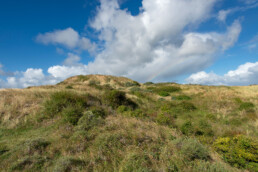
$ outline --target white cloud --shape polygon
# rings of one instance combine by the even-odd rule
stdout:
[[[224,33],[210,32],[203,33],[191,31],[191,28],[197,28],[200,23],[206,20],[211,16],[211,12],[217,0],[143,0],[139,15],[132,16],[127,10],[120,9],[117,0],[101,0],[95,17],[90,21],[90,25],[95,32],[99,34],[97,42],[103,43],[97,45],[81,35],[71,27],[64,30],[58,30],[38,35],[37,40],[42,43],[60,45],[64,46],[74,52],[69,54],[63,65],[58,65],[50,67],[43,79],[34,77],[30,78],[26,77],[24,73],[14,78],[9,78],[8,85],[23,87],[34,83],[38,85],[57,82],[74,75],[85,74],[107,74],[125,76],[143,82],[152,80],[157,81],[167,81],[183,74],[191,73],[199,71],[210,65],[215,59],[217,53],[220,53],[234,45],[241,31],[241,26],[238,20],[228,27]],[[87,64],[79,64],[80,58],[77,50],[85,50],[96,53],[95,59]],[[42,77],[41,72],[36,69],[29,71]],[[100,47],[101,51],[95,51]]]
[[[68,57],[64,60],[63,64],[67,66],[74,66],[79,65],[79,61],[82,59],[77,55],[72,53],[68,53]]]
[[[39,42],[47,45],[50,44],[58,45],[62,45],[70,49],[73,49],[86,50],[92,53],[94,52],[96,48],[96,44],[91,42],[88,38],[82,37],[80,36],[78,32],[71,28],[69,28],[62,30],[58,30],[51,32],[50,32],[43,34],[39,34],[36,39]],[[59,51],[60,49],[60,48],[56,50]]]
[[[242,65],[239,66],[236,70],[232,70],[222,76],[220,76],[214,73],[213,72],[209,73],[204,72],[204,71],[193,74],[188,78],[186,79],[187,83],[197,84],[212,85],[243,85],[258,84],[258,62],[254,62],[256,63],[246,63]]]

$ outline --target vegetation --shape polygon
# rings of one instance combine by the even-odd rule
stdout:
[[[193,85],[181,85],[173,83],[150,83],[140,84],[127,78],[98,75],[80,75],[68,79],[54,86],[31,87],[27,89],[5,90],[0,90],[0,171],[112,171],[163,171],[224,172],[247,171],[254,172],[258,171],[258,104],[257,100],[258,86],[236,87],[217,87]]]

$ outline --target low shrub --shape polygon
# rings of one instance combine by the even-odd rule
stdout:
[[[68,89],[72,89],[74,88],[70,85],[69,85],[64,88]]]
[[[155,87],[148,87],[147,89],[152,91],[158,94],[162,92],[170,93],[175,92],[181,91],[181,88],[180,87],[172,86],[159,86]]]
[[[191,100],[191,97],[184,95],[180,95],[178,96],[172,97],[172,100]]]
[[[125,112],[129,110],[127,106],[123,105],[122,105],[117,108],[117,112],[121,113]]]
[[[201,160],[201,161],[196,162],[193,167],[192,171],[195,172],[204,172],[202,171],[209,172],[233,172],[233,170],[232,170],[225,165],[221,163],[215,162],[214,163]]]
[[[164,97],[166,97],[170,95],[168,92],[164,91],[160,91],[159,93],[158,91],[158,95]]]
[[[83,82],[89,80],[89,76],[82,75],[80,75],[76,77],[79,79],[77,80]]]
[[[96,126],[103,124],[104,122],[102,117],[93,113],[92,111],[86,111],[88,112],[84,112],[83,116],[81,117],[77,123],[76,130],[79,131],[77,130],[83,131],[87,131]]]
[[[177,146],[180,150],[180,152],[187,160],[192,161],[196,159],[205,160],[207,160],[206,161],[210,159],[210,157],[208,149],[198,141],[195,139],[191,138],[188,138],[184,139],[180,139],[178,142],[177,140],[175,141]]]
[[[250,102],[244,102],[240,104],[239,109],[240,110],[249,110],[253,108],[254,108],[254,104]]]
[[[181,132],[184,134],[189,135],[194,133],[194,128],[191,122],[192,121],[188,121],[184,123],[183,123],[180,128]]]
[[[27,140],[24,144],[25,147],[24,152],[26,154],[30,154],[39,153],[39,154],[43,153],[48,145],[50,145],[50,142],[45,140],[46,139],[40,138],[35,138],[37,139]]]
[[[177,105],[177,108],[181,109],[179,110],[188,111],[193,111],[197,109],[194,105],[195,104],[193,104],[190,102],[184,101],[180,103]]]
[[[144,85],[151,85],[155,83],[152,82],[145,82]]]
[[[64,109],[70,106],[73,107],[80,107],[84,108],[87,107],[87,101],[89,97],[90,96],[84,95],[80,95],[72,92],[64,91],[59,91],[61,92],[56,92],[51,95],[49,100],[47,100],[44,104],[44,114],[49,116],[53,116],[63,111],[63,109]]]
[[[126,82],[124,85],[125,87],[129,87],[140,86],[140,84],[138,82],[134,81],[130,82]]]
[[[63,116],[65,121],[68,122],[73,125],[77,125],[78,120],[80,119],[83,114],[83,109],[80,107],[76,107],[68,106],[70,107],[66,107],[62,112],[62,116]]]
[[[55,164],[53,171],[56,172],[61,172],[74,171],[78,171],[82,170],[82,168],[85,164],[85,162],[79,159],[77,159],[70,157],[63,157],[59,159],[58,159],[56,163]]]
[[[214,133],[212,129],[212,127],[206,120],[202,119],[203,120],[200,120],[196,129],[195,130],[195,135],[199,135],[212,136],[214,135]]]
[[[219,138],[215,140],[214,145],[215,149],[223,156],[224,160],[234,166],[248,169],[251,171],[255,171],[255,167],[257,171],[258,155],[257,151],[258,149],[258,141],[247,137],[245,136],[240,135],[232,138],[229,137]]]
[[[36,155],[32,156],[26,156],[20,159],[11,166],[10,171],[39,171],[49,159],[48,157],[38,156],[40,155]]]
[[[6,145],[0,144],[0,155],[4,154],[4,153],[9,151],[9,150]]]
[[[111,90],[113,91],[108,91],[104,94],[103,98],[103,102],[105,102],[105,103],[113,108],[117,108],[122,105],[123,105],[133,108],[131,109],[135,109],[137,106],[138,105],[131,100],[127,98],[126,97],[125,92],[120,91],[116,90]]]
[[[158,114],[156,118],[156,122],[161,125],[165,125],[170,126],[172,127],[173,123],[173,119],[171,115],[165,113],[162,113]]]

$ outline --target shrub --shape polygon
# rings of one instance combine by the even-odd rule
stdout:
[[[178,108],[183,110],[186,111],[193,111],[197,109],[194,105],[195,104],[193,104],[189,102],[183,101],[185,102],[182,102],[178,104]]]
[[[94,106],[90,108],[90,112],[91,110],[93,114],[97,117],[105,118],[107,114],[106,113],[104,109],[100,107],[99,107]]]
[[[123,105],[122,105],[117,108],[117,112],[121,113],[125,112],[129,110],[127,106]]]
[[[74,88],[70,85],[66,86],[66,89],[72,89]]]
[[[180,149],[180,153],[187,159],[191,161],[195,160],[196,159],[205,160],[209,160],[210,158],[209,153],[207,148],[198,141],[196,139],[190,138],[185,138],[187,139],[182,139],[178,141],[176,141],[177,143],[177,145]]]
[[[205,161],[199,161],[195,163],[194,164],[192,171],[195,172],[204,172],[202,171],[209,172],[233,172],[233,170],[231,170],[227,167],[224,164],[215,162],[213,163]]]
[[[158,114],[156,118],[156,122],[161,125],[165,125],[172,126],[173,124],[173,119],[169,114],[163,113],[159,113],[161,114]]]
[[[172,101],[173,99],[173,98],[177,100],[191,100],[191,97],[184,95],[178,95],[180,96],[172,97]]]
[[[73,107],[83,107],[81,108],[87,107],[87,102],[88,96],[86,95],[80,95],[72,92],[62,91],[61,92],[57,92],[52,94],[49,100],[47,100],[44,104],[44,113],[47,115],[52,116],[58,113],[62,112],[62,110],[70,106]]]
[[[140,84],[138,82],[134,81],[130,82],[126,82],[125,84],[125,87],[131,87],[136,86],[140,86]]]
[[[212,131],[212,126],[205,120],[201,120],[200,119],[199,124],[195,132],[196,135],[200,135],[213,136],[214,134],[213,129]]]
[[[240,104],[239,110],[249,110],[253,108],[254,108],[254,104],[250,102],[244,102]]]
[[[62,116],[63,116],[65,121],[68,122],[73,125],[77,125],[78,120],[80,119],[83,114],[83,109],[80,107],[76,107],[68,106],[70,107],[66,107],[62,112]]]
[[[180,126],[180,130],[181,130],[183,134],[189,135],[193,133],[194,131],[193,125],[192,125],[191,121],[186,121],[188,122],[183,123],[181,127]]]
[[[38,139],[28,140],[24,143],[25,147],[24,151],[25,151],[26,154],[32,154],[36,153],[36,152],[41,154],[42,153],[43,153],[45,149],[49,144],[50,146],[50,142],[49,142],[42,138],[36,138]]]
[[[244,136],[240,136],[242,135],[231,138],[229,137],[219,138],[215,140],[214,145],[215,149],[222,155],[223,155],[224,160],[231,164],[232,165],[238,167],[246,168],[252,171],[255,166],[253,165],[258,163],[258,158],[257,154],[258,146],[258,141]]]
[[[119,169],[119,171],[138,171],[145,172],[150,171],[149,168],[152,164],[150,157],[146,154],[142,153],[129,153],[121,163]]]
[[[128,106],[134,109],[135,108],[137,107],[136,103],[135,103],[129,99],[126,98],[125,94],[126,93],[121,91],[115,90],[111,90],[113,91],[107,91],[103,97],[103,100],[105,103],[113,108],[117,108],[122,105]]]
[[[147,89],[152,91],[158,94],[161,92],[165,92],[169,93],[176,92],[180,91],[182,89],[180,87],[172,86],[159,86],[157,87],[148,87]]]
[[[10,151],[9,150],[6,145],[0,144],[0,156],[6,152]]]
[[[151,85],[155,83],[152,82],[148,82],[144,83],[144,85]]]
[[[40,155],[35,155],[33,156],[26,156],[20,159],[15,163],[11,166],[11,171],[39,171],[49,159],[50,158],[39,156]]]
[[[77,124],[77,125],[76,129],[79,130],[87,131],[94,127],[99,125],[103,123],[103,119],[100,116],[96,115],[91,111],[88,111],[83,114],[83,115],[79,120]]]
[[[165,91],[162,91],[158,92],[159,95],[163,97],[165,97],[169,96],[169,93]]]
[[[83,82],[88,80],[90,78],[88,76],[82,75],[78,75],[80,76],[76,76],[78,77],[78,81],[82,81]]]
[[[56,163],[55,164],[53,171],[56,172],[62,172],[73,171],[77,171],[81,170],[84,165],[85,165],[85,162],[79,159],[77,159],[69,157],[63,157],[59,159],[58,159]]]

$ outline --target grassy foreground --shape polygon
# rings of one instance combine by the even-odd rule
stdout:
[[[155,84],[150,82],[141,84],[126,78],[100,75],[89,75],[72,77],[54,86],[48,86],[32,87],[24,89],[8,89],[0,90],[0,171],[55,171],[59,172],[74,171],[171,171],[194,172],[207,171],[211,172],[240,171],[258,172],[258,86],[233,87],[219,86],[181,85],[173,83],[161,83]]]

